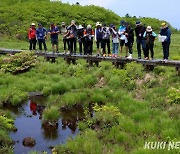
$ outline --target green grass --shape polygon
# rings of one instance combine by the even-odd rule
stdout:
[[[164,67],[158,67],[152,72],[145,72],[141,64],[131,63],[129,64],[122,70],[114,68],[111,63],[105,62],[100,63],[100,67],[87,67],[85,60],[78,60],[76,65],[67,65],[63,59],[58,58],[58,63],[50,63],[39,57],[40,62],[33,68],[29,71],[25,73],[15,75],[8,73],[0,72],[0,115],[7,115],[8,118],[12,118],[8,115],[2,106],[4,102],[15,106],[21,105],[27,97],[28,92],[33,91],[41,91],[47,98],[47,110],[44,114],[45,118],[51,120],[59,116],[53,114],[62,107],[71,107],[77,104],[84,106],[87,113],[89,105],[98,104],[99,105],[99,111],[94,111],[94,117],[87,116],[84,120],[79,123],[79,128],[81,129],[81,133],[73,140],[69,139],[66,144],[57,146],[54,150],[60,153],[91,153],[95,154],[108,153],[151,153],[151,151],[143,149],[145,141],[179,141],[180,137],[180,133],[179,129],[180,125],[179,103],[177,103],[179,99],[180,78],[174,68]],[[11,145],[8,140],[5,139],[9,132],[0,128],[4,143],[9,143],[7,147]],[[167,151],[154,150],[153,153],[159,153]],[[103,77],[103,83],[101,87],[97,86],[102,79]],[[117,110],[120,115],[118,116],[114,116]],[[175,153],[176,151],[171,151]]]

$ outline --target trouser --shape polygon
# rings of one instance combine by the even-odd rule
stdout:
[[[107,43],[108,53],[109,55],[110,53],[110,39],[104,39],[102,40],[103,54],[106,54],[106,45]]]
[[[71,38],[69,39],[70,41],[70,53],[73,54],[73,53],[76,54],[76,47],[77,39],[75,38]]]
[[[162,43],[163,51],[163,59],[168,59],[169,55],[169,52],[170,42],[164,42]]]
[[[35,39],[30,39],[29,41],[30,45],[29,46],[29,50],[33,50],[31,49],[36,50],[36,44],[37,40]]]
[[[83,54],[88,55],[86,54],[92,55],[93,43],[93,41],[86,41],[84,47],[84,51],[85,53]]]
[[[112,43],[112,45],[113,51],[112,49],[114,55],[115,53],[117,56],[118,53],[119,43]]]
[[[146,49],[146,45],[145,40],[138,40],[137,38],[137,48],[138,54],[138,58],[141,58],[141,45],[143,50],[144,56],[145,56]]]
[[[132,48],[133,46],[133,41],[128,40],[127,44],[128,46],[129,54],[132,54],[133,50]]]
[[[101,44],[101,49],[102,47],[102,39],[97,39],[96,46],[97,44],[97,48],[98,50]]]
[[[47,49],[47,48],[46,44],[45,39],[38,39],[39,49],[40,50],[42,51],[42,43],[44,47],[45,52]]]
[[[146,48],[145,57],[148,57],[149,59],[149,49],[151,53],[151,58],[154,58],[154,44],[146,44]]]
[[[82,54],[83,42],[79,42],[79,51],[82,56]]]
[[[65,52],[66,48],[66,44],[68,46],[68,50],[70,50],[69,39],[63,39],[64,49]]]

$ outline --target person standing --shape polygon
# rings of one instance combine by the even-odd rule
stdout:
[[[102,41],[103,33],[102,26],[99,21],[98,23],[97,21],[95,31],[95,40],[97,47],[97,56],[99,56],[102,52]]]
[[[65,55],[67,50],[66,51],[66,47],[68,47],[68,55],[70,50],[69,40],[69,36],[68,38],[69,34],[69,33],[66,26],[65,22],[62,22],[60,32],[63,37],[64,53]]]
[[[102,42],[103,52],[103,57],[107,56],[106,55],[106,44],[107,46],[108,52],[108,56],[111,57],[110,46],[110,34],[111,36],[110,31],[108,26],[107,28],[105,22],[103,25],[102,31],[103,30]]]
[[[126,28],[125,24],[126,24],[124,20],[123,19],[120,23],[119,32],[118,32],[120,36],[120,57],[122,57],[122,52],[124,44],[126,48],[126,56],[124,57],[127,57],[128,52],[128,48],[127,39],[125,33]]]
[[[169,27],[166,23],[162,23],[161,25],[161,29],[160,34],[162,36],[166,36],[166,39],[162,42],[163,52],[163,59],[165,62],[168,61],[169,55],[169,50],[171,42],[171,31]]]
[[[111,29],[110,30],[112,34],[112,57],[113,57],[117,58],[118,56],[119,41],[119,36],[118,31],[114,25],[112,23],[110,26]]]
[[[59,30],[57,26],[53,23],[51,23],[50,28],[48,31],[48,33],[50,34],[51,40],[52,48],[53,54],[56,50],[57,53],[59,52],[58,49],[58,38]],[[55,48],[56,45],[56,49]]]
[[[68,26],[67,30],[69,30],[69,34],[70,48],[70,54],[76,54],[76,50],[77,38],[77,26],[75,25],[75,21],[73,20],[72,19],[71,24],[72,25]]]
[[[84,31],[84,35],[85,41],[84,39],[85,43],[85,47],[84,45],[85,51],[84,49],[85,53],[83,54],[88,55],[92,55],[93,46],[93,42],[94,32],[91,26],[92,25],[87,25],[87,29]]]
[[[154,45],[155,37],[157,37],[156,33],[152,31],[151,25],[150,27],[149,25],[146,29],[146,30],[143,36],[145,38],[146,44],[145,59],[146,60],[150,59],[149,58],[149,49],[151,53],[151,58],[153,61],[154,55]]]
[[[39,23],[38,26],[38,27],[36,31],[37,38],[39,46],[39,49],[42,53],[42,44],[43,44],[45,52],[47,51],[46,41],[47,35],[47,30],[42,26],[43,25]]]
[[[132,54],[133,50],[132,49],[134,41],[134,31],[131,27],[129,23],[126,23],[126,26],[125,35],[127,39],[127,45],[129,52],[129,56],[126,58],[131,59],[132,59]]]
[[[84,41],[84,27],[81,25],[79,25],[77,34],[79,45],[79,50],[81,56],[82,54],[83,47]]]
[[[32,51],[32,48],[35,52],[36,48],[36,41],[37,43],[36,36],[36,32],[35,23],[32,23],[31,26],[28,31],[28,37],[30,45],[29,46],[29,50]]]
[[[142,25],[140,21],[136,21],[136,26],[135,31],[136,37],[137,47],[138,55],[138,59],[141,59],[141,45],[144,53],[144,55],[145,57],[146,45],[145,41],[143,37],[144,33],[146,30],[147,29],[143,26]]]

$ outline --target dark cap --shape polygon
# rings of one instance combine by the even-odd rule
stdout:
[[[121,20],[120,23],[121,25],[125,25],[127,23],[123,20]]]
[[[40,23],[38,23],[38,26],[42,26],[42,24]]]

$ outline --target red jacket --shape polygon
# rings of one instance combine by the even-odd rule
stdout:
[[[29,28],[28,33],[28,38],[31,39],[35,39],[36,37],[36,29],[32,28]]]

